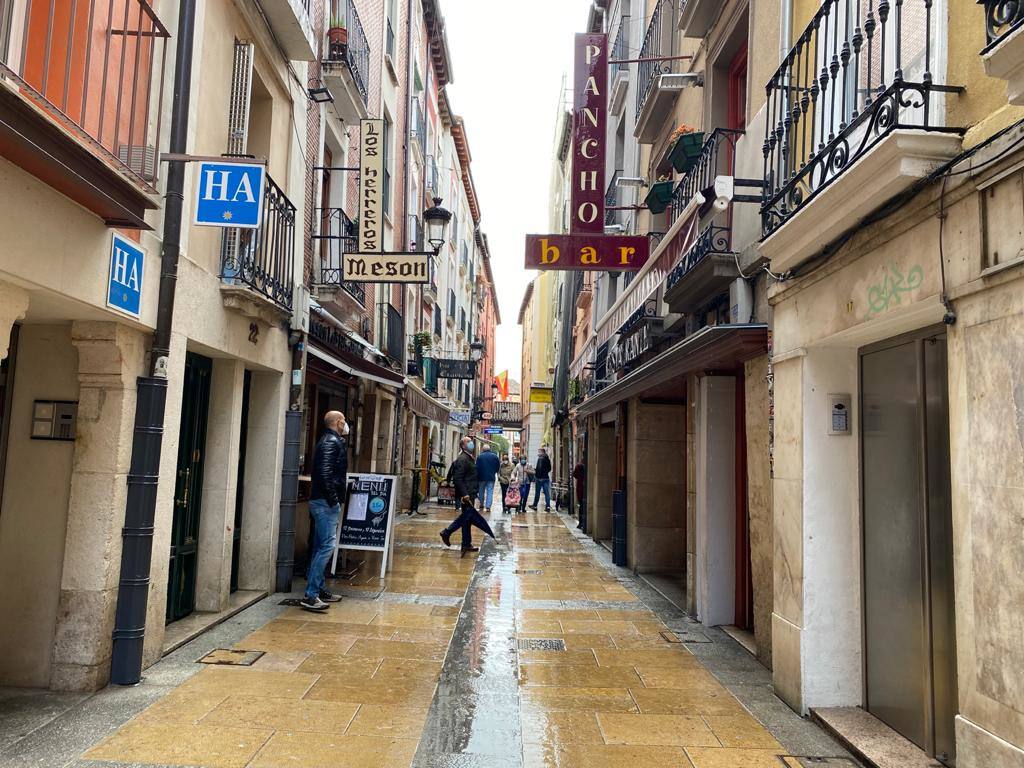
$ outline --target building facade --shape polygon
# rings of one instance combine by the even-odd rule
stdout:
[[[925,756],[956,766],[1024,765],[1024,729],[1019,713],[1020,646],[1012,617],[1021,592],[1020,539],[1007,528],[1020,510],[1021,450],[1016,420],[999,416],[1016,401],[1021,377],[1021,153],[1024,16],[1004,2],[881,3],[611,0],[594,6],[585,29],[607,32],[610,49],[606,232],[649,235],[652,258],[635,274],[599,273],[566,292],[575,310],[550,326],[550,335],[572,340],[563,449],[587,464],[586,531],[596,539],[622,539],[621,560],[703,624],[724,627],[772,670],[775,692],[800,714],[813,713],[853,745],[865,725],[910,741]]]

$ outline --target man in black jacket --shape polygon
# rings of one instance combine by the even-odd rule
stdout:
[[[541,492],[543,491],[545,500],[545,511],[550,511],[550,493],[551,483],[550,476],[552,469],[552,464],[545,447],[539,448],[538,458],[536,464],[536,480],[533,504],[529,507],[534,510],[537,510]]]
[[[346,493],[348,457],[345,436],[350,432],[344,415],[337,411],[330,411],[324,416],[325,432],[315,447],[311,474],[312,478],[309,509],[314,529],[314,541],[309,568],[305,595],[299,604],[303,609],[320,612],[327,610],[328,603],[341,601],[341,597],[325,589],[325,570],[333,554],[336,544],[338,523]]]
[[[478,482],[475,458],[473,454],[475,446],[473,439],[465,436],[460,443],[460,454],[452,465],[450,477],[454,487],[456,498],[460,499],[461,513],[452,524],[440,533],[440,537],[446,546],[450,546],[450,536],[458,529],[462,529],[462,554],[478,551],[478,548],[472,546],[471,526],[476,525],[484,531],[488,530],[478,511],[471,505],[478,492]]]

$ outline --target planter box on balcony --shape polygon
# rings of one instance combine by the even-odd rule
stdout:
[[[674,169],[681,173],[687,173],[695,166],[701,155],[704,141],[704,132],[693,132],[680,136],[669,152],[669,159]]]
[[[818,193],[789,216],[788,220],[761,243],[761,253],[770,260],[774,273],[786,272],[816,254],[849,229],[856,226],[863,218],[961,152],[962,137],[952,133],[900,128],[889,134]]]
[[[1006,81],[1007,96],[1010,103],[1016,105],[1024,105],[1024,25],[1009,34],[995,45],[983,53],[984,64],[986,72],[989,76],[1001,79]]]
[[[661,214],[666,210],[672,198],[673,185],[673,181],[665,181],[653,184],[645,199],[645,206],[654,214]]]

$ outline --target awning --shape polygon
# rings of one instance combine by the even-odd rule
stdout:
[[[333,366],[354,376],[391,387],[401,388],[405,387],[405,380],[403,376],[384,367],[341,350],[337,350],[329,353],[309,343],[308,353]]]
[[[450,414],[450,409],[428,394],[421,388],[411,381],[407,381],[405,395],[407,406],[416,414],[425,418],[444,424],[448,422]]]
[[[576,416],[585,416],[602,411],[630,397],[635,396],[678,378],[698,371],[731,369],[745,361],[767,352],[767,324],[730,324],[706,327],[679,342],[652,360],[642,365],[623,378],[589,398],[576,409]]]

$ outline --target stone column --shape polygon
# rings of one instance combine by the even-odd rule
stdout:
[[[0,282],[0,360],[5,359],[8,355],[11,332],[15,321],[23,319],[28,308],[29,298],[28,292],[17,286],[4,282]]]
[[[244,368],[238,359],[220,358],[213,361],[210,397],[205,444],[198,546],[196,596],[197,611],[218,612],[226,608],[230,592],[230,579],[237,480]]]
[[[595,420],[596,428],[591,435],[589,446],[590,455],[588,465],[588,522],[590,533],[594,540],[606,540],[612,538],[612,493],[616,485],[615,432],[613,425],[600,425],[600,416]]]
[[[633,399],[629,404],[627,431],[627,563],[633,570],[652,572],[682,572],[686,561],[685,477],[686,467],[686,406],[682,405],[645,403],[639,399]]]
[[[125,513],[127,472],[129,468],[136,398],[136,377],[144,372],[145,352],[143,333],[114,322],[75,322],[72,326],[72,343],[78,348],[79,406],[58,614],[55,631],[50,685],[52,689],[84,691],[98,689],[108,682],[113,622],[120,569],[121,531]]]

